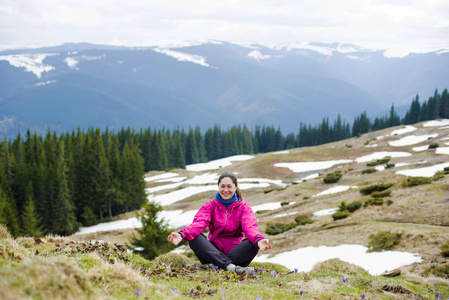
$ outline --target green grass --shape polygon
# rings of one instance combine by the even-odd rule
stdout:
[[[118,245],[107,243],[92,244],[84,242],[72,241],[67,238],[46,237],[37,243],[31,238],[0,238],[0,299],[136,299],[135,293],[139,288],[141,292],[139,299],[189,299],[193,298],[222,299],[256,299],[257,295],[265,299],[361,299],[360,295],[364,293],[367,299],[387,299],[382,292],[382,286],[389,284],[396,284],[421,295],[426,299],[433,299],[436,291],[442,293],[445,300],[449,295],[449,287],[445,279],[436,277],[421,277],[415,274],[403,275],[393,278],[371,275],[360,267],[335,259],[329,260],[319,263],[308,273],[292,271],[281,265],[272,263],[251,263],[255,270],[255,275],[245,276],[232,274],[223,270],[213,270],[201,267],[187,268],[182,266],[182,262],[188,263],[194,261],[183,255],[171,253],[162,255],[151,261],[146,260],[138,255],[126,252]],[[343,282],[342,277],[347,277],[347,281]]]

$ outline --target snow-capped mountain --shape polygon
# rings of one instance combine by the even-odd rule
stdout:
[[[449,85],[449,53],[445,51],[422,54],[413,54],[400,58],[386,58],[383,51],[375,51],[348,44],[298,43],[270,46],[212,41],[196,41],[135,48],[85,44],[66,44],[55,47],[6,51],[0,52],[0,133],[11,135],[28,128],[42,132],[50,128],[58,130],[70,130],[79,126],[83,128],[91,126],[115,129],[130,126],[136,129],[152,127],[156,128],[193,127],[198,125],[204,129],[219,123],[224,129],[236,124],[279,126],[285,132],[297,131],[299,123],[316,124],[326,117],[333,119],[339,114],[348,122],[365,110],[369,115],[384,114],[394,102],[396,108],[410,103],[417,93],[424,101],[437,90],[441,91]]]

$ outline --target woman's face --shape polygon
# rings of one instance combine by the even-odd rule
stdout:
[[[237,187],[229,177],[225,177],[220,181],[219,186],[219,193],[222,199],[228,201],[232,199],[236,191]]]

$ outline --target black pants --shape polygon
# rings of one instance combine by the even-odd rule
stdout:
[[[249,240],[245,238],[242,242],[226,254],[223,253],[216,248],[206,237],[202,232],[201,234],[194,239],[189,241],[189,245],[198,258],[201,263],[204,264],[210,263],[223,269],[226,269],[226,266],[232,263],[232,264],[244,267],[248,266],[257,254],[258,250]]]

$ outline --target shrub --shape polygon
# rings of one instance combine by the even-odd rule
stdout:
[[[387,197],[390,196],[391,192],[390,190],[386,190],[386,191],[377,192],[373,192],[371,195],[372,197],[377,198]]]
[[[428,149],[437,148],[439,147],[439,144],[437,143],[433,143],[429,145]]]
[[[409,178],[405,178],[402,182],[402,186],[404,187],[408,187],[417,186],[423,184],[430,184],[432,180],[430,179],[432,178],[424,177],[407,177]]]
[[[303,199],[304,200],[310,199],[310,197],[308,196],[304,196]]]
[[[389,206],[393,204],[393,201],[389,199],[389,200],[386,201],[386,204]]]
[[[289,202],[288,201],[284,201],[280,203],[281,207],[284,206],[289,205]]]
[[[373,173],[377,171],[376,169],[371,168],[369,169],[362,170],[362,174],[368,174]]]
[[[6,226],[0,224],[0,239],[6,239],[11,238],[11,235],[6,227]]]
[[[432,274],[435,276],[444,278],[449,279],[449,264],[447,264],[447,265],[439,267],[437,267],[432,270]]]
[[[291,229],[295,228],[298,225],[295,223],[276,223],[274,224],[270,223],[268,224],[265,232],[270,235],[276,235],[282,233]]]
[[[377,159],[376,161],[368,163],[367,166],[377,166],[375,165],[385,164],[389,162],[390,160],[390,158],[385,158],[383,159]]]
[[[295,217],[295,222],[299,225],[311,224],[315,222],[316,221],[311,219],[307,216],[305,215],[302,215]]]
[[[334,221],[341,219],[343,219],[349,216],[349,212],[346,210],[344,211],[337,211],[336,213],[332,214],[332,217]]]
[[[343,211],[347,210],[346,205],[346,201],[342,201],[339,207],[337,208],[339,208],[338,211]]]
[[[364,203],[364,207],[367,207],[369,205],[383,205],[384,201],[384,199],[382,198],[369,198],[371,199],[367,199]]]
[[[449,257],[449,241],[447,242],[441,246],[441,255],[444,257]]]
[[[379,252],[383,250],[390,250],[396,245],[400,242],[400,240],[401,236],[402,238],[403,232],[396,232],[396,233],[388,231],[383,231],[377,234],[371,234],[370,236],[370,240],[368,246],[369,247],[368,252]]]
[[[359,201],[354,201],[347,205],[347,209],[349,212],[353,212],[360,208],[362,205],[363,204]]]
[[[327,174],[324,179],[323,179],[325,183],[334,183],[338,181],[342,176],[341,172],[339,171],[336,172]]]
[[[379,184],[373,185],[360,189],[360,192],[365,195],[368,195],[372,193],[373,192],[379,191],[383,191],[389,188],[395,184],[393,183],[386,183],[382,184]]]
[[[271,210],[259,210],[255,212],[257,213],[255,214],[262,214]]]
[[[395,164],[388,164],[388,162],[385,166],[386,169],[395,167]]]
[[[436,181],[442,178],[444,178],[445,174],[445,173],[441,171],[437,171],[432,178],[433,181]]]

